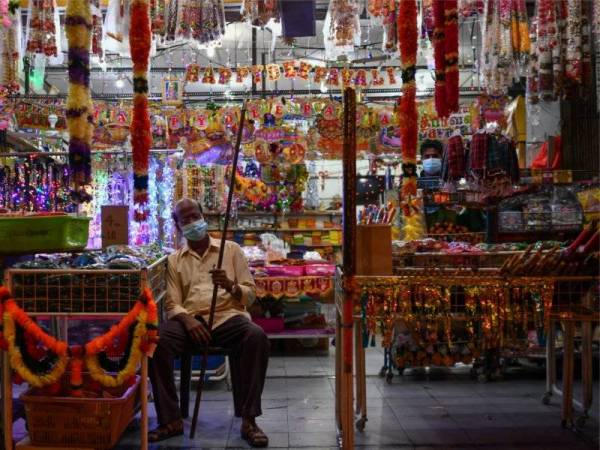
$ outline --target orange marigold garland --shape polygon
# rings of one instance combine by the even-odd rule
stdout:
[[[145,289],[132,310],[115,326],[107,333],[94,339],[84,346],[69,347],[67,343],[56,339],[45,332],[17,305],[6,288],[0,286],[0,312],[2,319],[2,327],[0,327],[0,346],[8,351],[11,366],[19,377],[36,387],[57,386],[61,377],[69,366],[71,372],[70,381],[71,386],[70,391],[72,396],[81,396],[83,384],[82,373],[84,362],[92,378],[104,386],[115,387],[130,382],[133,378],[143,354],[151,355],[158,339],[158,315],[156,305],[149,290]],[[52,352],[56,357],[53,365],[48,372],[38,373],[25,363],[22,351],[17,341],[17,327],[22,328],[27,341],[33,340],[38,343],[35,347],[45,349],[43,353]],[[115,375],[108,374],[99,361],[98,356],[101,352],[107,352],[114,347],[115,342],[122,342],[129,333],[129,329],[135,324],[135,328],[130,345],[130,351],[124,368]],[[26,345],[27,358],[36,358]]]
[[[401,194],[403,198],[416,195],[416,158],[418,135],[418,114],[416,102],[416,84],[415,80],[416,68],[416,60],[418,44],[417,13],[417,5],[416,0],[400,0],[397,23],[398,35],[402,67],[402,95],[399,106],[400,120],[400,134],[401,138],[403,179]]]
[[[148,215],[146,207],[148,200],[148,176],[149,154],[152,144],[151,125],[148,104],[148,81],[147,77],[151,39],[151,32],[148,0],[134,0],[130,7],[130,49],[133,66],[133,115],[130,130],[133,157],[134,183],[134,202],[136,206],[135,221],[144,221]]]

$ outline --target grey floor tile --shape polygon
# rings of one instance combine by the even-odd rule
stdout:
[[[333,446],[337,445],[337,440],[336,433],[325,433],[303,432],[297,433],[290,433],[289,436],[290,447],[307,447],[314,446],[312,447],[327,446]]]
[[[395,415],[399,418],[410,416],[421,416],[426,415],[445,416],[449,415],[448,410],[444,407],[440,405],[424,406],[409,406],[403,405],[391,404],[391,407]]]
[[[413,445],[441,445],[450,447],[457,446],[467,446],[472,444],[472,441],[465,431],[449,429],[445,430],[419,429],[410,429],[405,431]]]
[[[459,430],[462,428],[449,416],[441,417],[428,415],[426,416],[419,416],[403,417],[399,418],[399,422],[403,429],[408,431],[409,430]]]
[[[383,430],[376,432],[365,430],[365,432],[355,434],[355,442],[356,446],[383,446],[397,448],[408,447],[412,447],[411,441],[407,435],[403,430]]]
[[[308,408],[296,409],[292,408],[288,409],[288,420],[290,424],[298,420],[335,420],[335,408],[326,408],[322,407],[312,409]]]
[[[453,421],[457,423],[459,427],[466,430],[470,429],[493,428],[498,428],[514,430],[514,423],[511,419],[510,415],[500,414],[453,414],[452,417]]]
[[[297,418],[299,419],[290,420],[289,425],[289,433],[310,432],[317,432],[336,433],[336,425],[334,419],[309,419]]]

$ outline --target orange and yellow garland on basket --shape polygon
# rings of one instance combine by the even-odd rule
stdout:
[[[147,76],[151,43],[151,32],[148,0],[133,0],[130,7],[130,49],[133,66],[133,116],[130,128],[133,161],[134,179],[134,202],[136,206],[135,221],[144,221],[148,215],[146,204],[148,203],[148,177],[149,155],[152,144],[151,126],[148,103],[148,94],[149,88]]]
[[[0,315],[2,319],[2,326],[0,330],[0,349],[8,351],[10,364],[17,375],[32,386],[40,388],[47,386],[58,388],[62,376],[68,367],[70,368],[70,395],[81,396],[83,387],[82,372],[84,365],[88,370],[92,379],[106,387],[117,387],[129,382],[134,376],[144,354],[151,355],[158,339],[158,317],[157,308],[150,291],[145,289],[133,308],[117,325],[112,327],[107,333],[92,340],[84,346],[69,346],[66,342],[58,340],[45,332],[16,303],[7,289],[0,286]],[[109,352],[116,347],[123,347],[122,343],[126,340],[131,328],[133,328],[133,336],[125,352],[127,358],[123,368],[112,375],[100,362],[100,355]],[[29,345],[25,346],[27,341],[32,341],[37,352],[33,355]],[[44,370],[31,367],[43,361]]]

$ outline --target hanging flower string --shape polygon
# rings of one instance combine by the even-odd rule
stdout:
[[[0,330],[0,348],[9,352],[10,363],[17,375],[32,386],[40,388],[46,386],[58,391],[61,378],[68,366],[70,370],[70,395],[81,396],[83,384],[82,371],[85,363],[92,379],[106,387],[116,387],[129,383],[133,378],[143,355],[151,355],[158,339],[158,321],[157,308],[150,291],[145,289],[131,311],[115,326],[105,334],[94,339],[84,346],[72,346],[49,335],[36,324],[16,303],[6,288],[0,287],[0,315],[2,319],[2,326]],[[117,353],[125,353],[127,357],[122,367],[115,375],[109,374],[111,368],[107,362],[106,355],[113,356]],[[133,339],[128,341],[129,331],[133,327]],[[19,339],[20,329],[24,335],[25,339]],[[128,342],[128,347],[124,349],[123,342]]]
[[[151,126],[148,103],[148,93],[149,89],[147,77],[151,42],[151,32],[148,0],[136,0],[131,3],[130,12],[131,17],[130,36],[130,48],[133,65],[133,82],[134,86],[133,109],[133,116],[130,128],[133,157],[134,199],[137,209],[134,216],[136,221],[140,222],[146,220],[148,213],[146,205],[148,201],[148,178],[149,154],[152,143]]]
[[[402,193],[403,198],[416,195],[416,156],[418,132],[418,113],[416,103],[416,84],[415,79],[418,32],[417,25],[417,5],[415,0],[400,0],[397,26],[402,66],[402,96],[400,100],[400,133],[401,137],[403,178]]]
[[[89,54],[91,41],[92,18],[89,2],[85,0],[69,0],[66,11],[65,27],[68,44],[68,58],[69,88],[67,102],[67,124],[70,138],[69,147],[69,163],[71,168],[74,187],[72,194],[75,203],[84,203],[91,200],[91,196],[87,191],[91,182],[91,146],[93,131],[93,110],[91,97],[89,89],[90,75]]]
[[[446,100],[448,108],[447,113],[457,112],[459,105],[459,81],[458,58],[459,54],[458,17],[458,9],[457,0],[443,0],[444,8],[444,45],[445,51],[444,55],[445,63]]]
[[[433,0],[433,13],[434,23],[433,40],[433,46],[435,70],[435,89],[434,93],[435,101],[435,106],[438,117],[443,118],[448,116],[448,108],[446,96],[446,80],[445,57],[445,40],[444,29],[445,25],[444,8],[444,0]]]

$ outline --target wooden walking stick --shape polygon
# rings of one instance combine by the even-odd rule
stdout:
[[[224,224],[221,239],[218,260],[217,269],[221,269],[224,255],[224,251],[229,223],[232,202],[233,196],[238,158],[241,146],[242,132],[244,124],[246,111],[246,101],[244,101],[238,125],[236,145],[234,150],[227,202],[226,212],[224,218]],[[207,342],[202,357],[201,363],[200,378],[198,383],[193,416],[190,433],[190,439],[194,439],[199,412],[199,409],[206,371],[210,342]],[[212,333],[218,290],[218,286],[214,285],[209,315],[208,326],[209,333]]]

